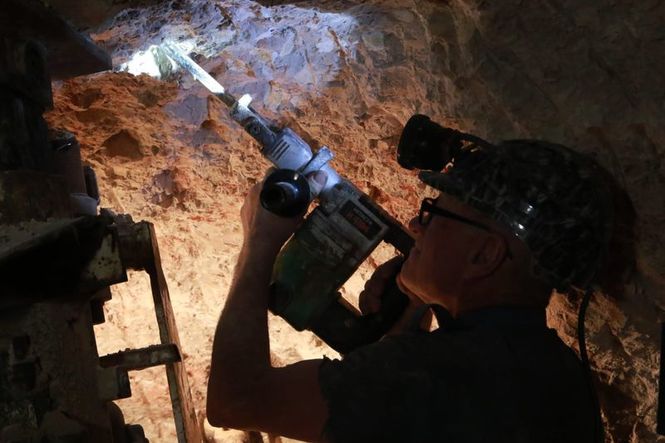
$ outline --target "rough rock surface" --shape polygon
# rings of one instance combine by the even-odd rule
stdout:
[[[593,155],[624,185],[637,210],[637,271],[626,277],[622,292],[595,295],[587,320],[589,349],[610,442],[655,442],[659,330],[665,304],[665,235],[660,228],[665,218],[665,131],[661,121],[665,113],[665,26],[665,3],[655,0],[629,3],[561,0],[488,2],[480,0],[426,2],[397,0],[300,2],[177,0],[123,11],[92,37],[114,55],[114,66],[128,61],[133,53],[167,38],[189,41],[200,63],[234,94],[252,93],[254,106],[267,116],[291,127],[314,145],[329,145],[337,155],[333,166],[405,222],[428,191],[410,173],[400,170],[394,160],[394,148],[404,122],[415,112],[429,114],[433,119],[492,140],[523,137],[548,139]],[[177,84],[124,73],[106,73],[66,82],[55,87],[56,108],[49,116],[50,123],[77,133],[85,158],[98,172],[104,206],[155,222],[196,404],[203,411],[212,333],[229,285],[241,238],[238,214],[244,193],[268,167],[251,140],[225,115],[223,106],[186,75]],[[114,299],[107,304],[107,322],[97,330],[101,354],[157,342],[156,325],[145,321],[152,315],[147,280],[135,273],[129,283],[114,288]],[[174,441],[163,370],[146,370],[133,374],[133,398],[119,403],[131,421],[143,424],[151,441]],[[332,353],[314,336],[295,332],[279,319],[271,319],[272,350],[278,364]],[[556,296],[549,311],[549,322],[574,347],[577,299]],[[345,292],[354,296],[375,265],[391,255],[388,247],[379,250],[347,285]]]

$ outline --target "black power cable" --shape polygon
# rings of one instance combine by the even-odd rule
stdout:
[[[593,382],[593,378],[586,347],[585,328],[585,317],[593,290],[589,287],[585,292],[579,309],[578,318],[578,340],[581,360],[587,376],[587,380],[593,405],[596,413],[596,420],[594,424],[595,443],[605,443],[604,431],[598,397]]]
[[[657,419],[657,433],[660,435],[665,435],[665,322],[661,322],[660,362],[659,371],[659,387],[658,396]]]

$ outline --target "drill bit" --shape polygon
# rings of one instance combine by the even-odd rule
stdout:
[[[166,41],[159,48],[178,65],[185,69],[198,81],[202,84],[213,94],[222,100],[227,106],[232,107],[236,102],[235,97],[226,91],[224,87],[215,79],[188,56],[183,52],[172,42]]]

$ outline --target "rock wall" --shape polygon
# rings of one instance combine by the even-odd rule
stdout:
[[[655,0],[629,4],[611,0],[471,1],[341,1],[255,2],[247,0],[173,0],[125,10],[92,35],[95,40],[112,51],[115,66],[129,61],[134,53],[168,38],[189,42],[200,63],[234,94],[251,93],[254,107],[267,116],[293,128],[314,145],[326,144],[336,153],[335,167],[405,222],[428,191],[410,172],[399,170],[393,155],[403,123],[415,112],[491,140],[522,137],[540,138],[564,144],[596,157],[629,193],[637,215],[636,271],[624,277],[622,290],[595,296],[588,315],[588,343],[610,442],[655,442],[659,330],[665,299],[663,231],[658,228],[665,218],[664,149],[665,75],[665,3]],[[105,206],[155,222],[197,404],[203,409],[212,333],[227,291],[241,238],[238,216],[243,195],[268,167],[251,140],[225,115],[223,106],[186,75],[177,84],[124,73],[106,73],[63,83],[55,88],[56,109],[49,115],[50,123],[77,133],[86,159],[98,172]],[[156,342],[156,326],[141,320],[151,315],[147,284],[136,274],[128,284],[116,288],[113,301],[108,304],[108,321],[98,329],[100,347],[106,353]],[[174,441],[163,376],[155,369],[133,374],[134,398],[121,405],[133,421],[145,424],[150,441]],[[271,332],[274,358],[279,364],[332,353],[314,336],[293,331],[278,319],[272,319]],[[549,311],[549,322],[574,347],[577,299],[556,296]],[[374,267],[392,254],[388,247],[380,249],[344,288],[352,299]]]

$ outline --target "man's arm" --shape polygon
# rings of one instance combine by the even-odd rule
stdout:
[[[321,360],[304,361],[281,368],[272,368],[270,361],[267,315],[270,279],[274,260],[282,245],[295,229],[300,220],[280,218],[264,210],[257,201],[261,185],[256,185],[249,193],[242,210],[243,227],[245,240],[239,256],[231,289],[216,330],[214,341],[208,388],[207,407],[208,420],[214,426],[259,430],[304,440],[316,440],[320,438],[327,415],[327,408],[318,384],[318,370]]]

